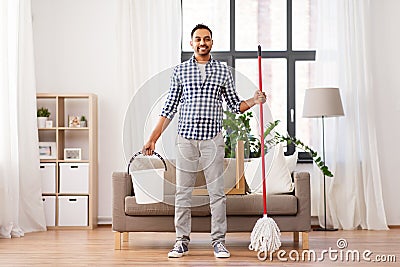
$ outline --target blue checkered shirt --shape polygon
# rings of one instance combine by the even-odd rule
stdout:
[[[224,98],[229,109],[233,112],[240,113],[240,105],[241,101],[236,91],[235,86],[231,72],[227,66],[218,61],[211,58],[205,67],[206,77],[204,81],[202,81],[201,73],[193,55],[190,59],[175,67],[170,82],[170,87],[168,96],[163,108],[161,115],[172,120],[179,107],[178,134],[187,139],[204,140],[210,139],[214,137],[222,130],[223,110],[222,103]]]

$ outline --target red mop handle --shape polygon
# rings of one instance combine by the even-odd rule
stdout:
[[[263,103],[260,103],[260,121],[261,141],[261,147],[262,167],[262,179],[263,193],[264,215],[268,214],[267,213],[266,194],[266,189],[265,168],[265,156],[264,139],[263,110]],[[262,46],[258,45],[258,63],[259,83],[259,89],[262,93],[262,79],[261,58],[261,47]]]

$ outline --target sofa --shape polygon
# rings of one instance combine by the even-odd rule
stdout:
[[[174,199],[175,165],[173,160],[166,160],[167,171],[164,172],[165,185],[163,202],[147,204],[137,204],[131,177],[127,172],[112,172],[112,229],[115,233],[115,249],[120,249],[124,242],[128,241],[130,232],[174,232]],[[308,234],[311,229],[310,179],[309,172],[291,172],[294,189],[291,193],[267,194],[267,208],[268,216],[273,218],[282,232],[293,232],[293,242],[299,243],[301,232],[301,249],[309,249]],[[227,218],[227,232],[251,232],[258,219],[263,216],[263,207],[262,194],[254,194],[239,190],[227,190],[227,200],[226,204]],[[200,170],[198,177],[200,184],[196,182],[196,188],[193,195],[192,214],[192,232],[210,232],[210,217],[209,198],[204,192],[205,185],[201,183],[203,175]],[[234,170],[224,172],[224,180],[230,180],[235,175],[234,182],[237,186],[238,170],[243,169],[242,162],[225,159],[225,170]],[[164,167],[155,161],[151,161],[151,166],[157,168]],[[137,160],[136,168],[140,168],[144,165]]]

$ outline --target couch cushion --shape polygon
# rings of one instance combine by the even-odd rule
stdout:
[[[145,215],[152,216],[161,215],[170,216],[174,216],[174,205],[169,204],[174,202],[174,196],[165,196],[164,203],[146,204],[137,204],[134,196],[127,196],[125,199],[125,214],[131,216],[140,216]],[[210,216],[209,200],[208,196],[193,196],[192,205],[192,216]]]
[[[227,215],[238,215],[245,216],[258,215],[262,216],[263,212],[263,204],[262,195],[256,194],[250,194],[248,195],[227,195]],[[137,204],[134,196],[129,196],[125,198],[125,214],[131,216],[141,216],[145,215],[152,216],[160,215],[167,216],[174,216],[174,206],[169,203],[174,203],[174,196],[166,196],[164,203],[148,204]],[[267,197],[267,213],[270,215],[293,215],[297,214],[297,199],[294,195],[286,194],[280,195],[271,195]],[[193,196],[192,216],[210,216],[209,200],[208,196]]]
[[[294,184],[292,180],[291,174],[288,168],[287,164],[287,160],[285,158],[283,150],[283,146],[280,144],[275,146],[271,152],[266,155],[265,161],[265,165],[269,167],[266,170],[266,189],[268,195],[277,194],[283,194],[293,192],[294,188]],[[250,161],[245,164],[245,178],[251,193],[262,193],[262,169],[261,158],[250,159]]]
[[[246,195],[229,195],[227,198],[227,215],[263,215],[263,202],[262,195],[258,194],[250,194]],[[269,195],[267,198],[267,214],[272,215],[293,215],[297,214],[297,199],[294,195],[286,194],[279,195]]]

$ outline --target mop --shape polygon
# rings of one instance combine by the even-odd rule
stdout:
[[[264,137],[263,114],[263,105],[264,104],[260,103],[260,119],[261,141],[262,172],[263,200],[263,206],[264,208],[263,217],[257,220],[256,224],[251,234],[251,239],[249,249],[250,250],[258,251],[258,258],[261,260],[266,260],[268,252],[272,253],[277,250],[278,250],[281,245],[280,236],[280,231],[277,225],[273,219],[267,216],[266,188],[265,167],[265,158]],[[261,47],[259,44],[258,49],[258,59],[259,81],[259,88],[262,92],[262,84],[261,61]]]

